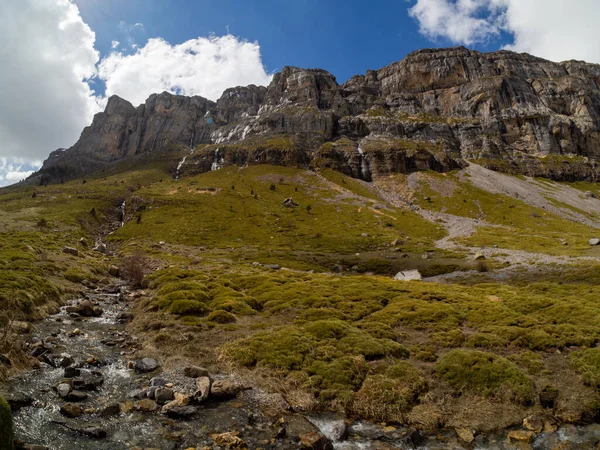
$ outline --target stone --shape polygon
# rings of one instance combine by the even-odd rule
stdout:
[[[166,385],[166,381],[162,378],[157,377],[153,377],[151,380],[151,386],[154,387],[162,387]]]
[[[69,332],[69,336],[71,337],[78,336],[82,334],[81,330],[77,328],[76,328]]]
[[[300,437],[300,444],[302,449],[319,450],[333,450],[333,445],[331,441],[325,436],[321,433],[317,432],[312,432],[305,434]]]
[[[192,417],[197,411],[195,407],[187,405],[189,406],[175,406],[167,410],[166,415],[169,417],[177,419],[188,418]]]
[[[283,202],[283,206],[289,208],[294,208],[298,206],[298,204],[294,202],[292,198],[290,197],[291,198],[286,198]]]
[[[104,382],[104,378],[101,372],[97,371],[80,370],[80,375],[72,379],[72,383],[74,387],[84,390],[91,391],[98,389]]]
[[[280,270],[281,268],[282,267],[278,264],[264,264],[263,267],[267,269],[274,270]]]
[[[73,367],[66,367],[63,374],[64,378],[72,378],[80,376],[80,369]]]
[[[544,428],[544,417],[535,414],[525,418],[523,421],[523,427],[527,429],[536,433],[541,433]]]
[[[73,390],[65,397],[67,401],[72,402],[81,402],[87,400],[88,396],[89,395],[81,391]]]
[[[61,398],[65,398],[68,396],[72,389],[71,390],[71,385],[67,383],[60,383],[56,388],[57,393]]]
[[[142,399],[144,400],[139,400],[133,403],[133,409],[137,411],[144,412],[153,412],[157,410],[158,406],[156,402],[150,399]]]
[[[79,303],[77,307],[77,311],[76,312],[80,315],[86,317],[92,317],[96,315],[94,308],[94,305],[90,300],[86,299]]]
[[[30,406],[33,404],[34,400],[33,398],[21,392],[10,392],[4,393],[2,395],[10,406],[13,413],[17,411],[22,408]]]
[[[589,241],[589,245],[592,246],[598,246],[600,243],[600,239],[596,238],[590,238]]]
[[[469,444],[473,442],[475,438],[472,431],[466,428],[456,428],[455,431],[458,437],[463,441]]]
[[[155,400],[158,404],[163,405],[173,400],[174,398],[174,394],[172,390],[168,388],[164,387],[160,387],[156,389],[155,394]]]
[[[116,317],[116,321],[121,324],[130,322],[133,318],[134,317],[132,313],[128,312],[120,312]]]
[[[532,440],[535,435],[536,434],[532,431],[518,430],[513,430],[508,433],[508,439],[520,442],[528,443]]]
[[[121,411],[121,407],[118,403],[114,403],[104,408],[100,413],[100,417],[106,418],[111,417],[113,417],[119,415]]]
[[[327,437],[334,442],[338,442],[345,441],[348,437],[349,431],[348,433],[348,428],[347,423],[343,420],[338,420],[329,424],[327,433]]]
[[[120,275],[120,268],[114,265],[110,265],[108,269],[108,273],[113,277],[114,277],[118,278]]]
[[[87,248],[88,246],[88,241],[83,237],[79,239],[79,244],[82,245],[82,246]]]
[[[194,395],[197,401],[204,401],[209,398],[212,384],[212,380],[208,377],[201,377],[196,379],[196,383],[197,391]]]
[[[238,432],[228,432],[226,433],[216,434],[212,434],[211,438],[216,445],[229,449],[239,449],[246,448],[246,443],[240,438]]]
[[[101,243],[96,246],[93,250],[98,252],[102,254],[106,254],[107,252],[107,248],[106,244],[103,243]]]
[[[149,394],[150,390],[147,391],[143,389],[134,389],[128,393],[128,397],[131,398],[140,400],[148,397],[148,398],[153,398],[154,394],[154,390],[152,396],[152,397]]]
[[[210,372],[206,369],[201,367],[195,366],[188,366],[183,369],[183,373],[185,377],[193,378],[208,377]]]
[[[417,270],[410,270],[408,271],[399,272],[394,276],[394,280],[401,281],[421,281],[422,277],[421,273]]]
[[[71,403],[65,403],[65,404],[61,406],[60,411],[61,414],[69,418],[75,418],[81,416],[84,412],[82,408],[78,405]]]
[[[159,365],[155,359],[149,358],[142,358],[144,359],[134,361],[134,370],[139,373],[148,373],[158,369]]]
[[[66,246],[62,248],[62,252],[68,254],[75,256],[79,256],[79,251],[75,248],[74,248]]]
[[[481,254],[482,253],[478,253],[474,255],[473,260],[477,261],[486,260],[486,259],[485,255]]]
[[[210,390],[210,394],[214,399],[221,400],[225,400],[235,398],[242,389],[240,385],[233,381],[229,379],[221,379],[213,381]]]
[[[589,199],[593,199],[597,198],[597,195],[591,191],[588,191],[584,192],[584,198]]]

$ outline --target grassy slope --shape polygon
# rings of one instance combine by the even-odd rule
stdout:
[[[76,246],[80,236],[92,241],[102,222],[117,220],[119,202],[126,198],[128,223],[110,235],[109,241],[124,254],[142,248],[163,268],[150,276],[151,288],[138,305],[134,325],[147,340],[147,350],[175,359],[183,357],[271,381],[293,401],[302,402],[300,392],[307,392],[322,406],[344,408],[353,414],[385,421],[409,422],[424,427],[468,425],[481,430],[518,422],[533,408],[539,407],[537,394],[550,386],[562,389],[554,414],[562,420],[580,420],[595,410],[598,358],[579,350],[596,345],[600,338],[595,267],[581,268],[581,276],[565,273],[560,284],[552,279],[533,285],[526,279],[514,284],[445,285],[397,282],[388,277],[347,272],[345,276],[309,272],[329,271],[335,262],[370,272],[393,273],[393,264],[425,264],[420,255],[434,249],[434,241],[444,236],[443,230],[410,211],[386,206],[365,184],[330,171],[320,176],[297,169],[257,165],[243,170],[233,167],[176,181],[156,167],[60,185],[37,188],[23,188],[0,191],[0,219],[4,228],[0,257],[0,278],[18,277],[16,288],[37,275],[44,284],[31,301],[40,305],[76,288],[83,276],[96,282],[114,260],[80,247],[82,258],[62,254],[62,245]],[[534,233],[551,242],[559,231],[575,241],[587,231],[541,211],[538,218],[520,201],[492,196],[463,183],[448,199],[426,191],[416,200],[423,205],[469,216],[508,226],[508,247]],[[277,263],[292,270],[275,272],[250,263]],[[484,413],[490,407],[498,414],[486,424],[476,422]],[[436,251],[433,260],[451,266],[449,256]],[[281,202],[291,196],[299,206],[286,209]],[[2,283],[4,295],[16,295],[10,284]],[[41,230],[35,225],[42,216],[51,226]],[[399,253],[389,243],[397,238]]]

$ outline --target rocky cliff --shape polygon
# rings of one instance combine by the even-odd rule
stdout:
[[[191,151],[181,172],[207,171],[228,164],[242,165],[264,163],[333,168],[365,180],[391,173],[429,169],[444,171],[463,166],[468,159],[499,171],[547,177],[559,180],[597,180],[600,170],[600,66],[577,61],[554,63],[529,55],[503,51],[485,54],[459,47],[413,52],[401,61],[354,77],[340,86],[333,75],[323,70],[286,67],[274,76],[268,87],[247,86],[228,89],[216,103],[200,97],[183,97],[165,93],[153,95],[138,108],[115,96],[110,98],[104,112],[96,115],[91,125],[84,130],[79,141],[70,149],[53,152],[33,179],[42,183],[77,177],[130,157],[143,158],[159,151]]]

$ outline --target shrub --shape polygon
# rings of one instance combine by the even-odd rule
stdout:
[[[509,400],[527,405],[532,404],[535,397],[534,386],[532,380],[508,360],[500,356],[485,352],[473,350],[453,350],[440,357],[436,365],[437,374],[451,387],[459,391],[467,391],[488,397],[492,396],[505,397]]]
[[[2,396],[0,396],[0,450],[14,450],[14,427],[13,418],[10,406]]]
[[[405,416],[418,401],[420,395],[427,391],[427,382],[417,368],[406,362],[400,362],[388,368],[384,374],[371,376],[367,378],[356,395],[353,407],[354,412],[363,417],[374,420],[401,423],[405,422]]]
[[[134,287],[142,287],[145,275],[149,267],[148,260],[144,254],[140,250],[134,254],[126,257],[122,259],[120,269],[123,278],[129,282]]]
[[[193,300],[175,300],[171,305],[170,311],[174,314],[179,315],[193,315],[198,316],[205,315],[209,311],[208,307],[199,301]]]
[[[236,322],[236,319],[234,315],[226,311],[222,310],[215,310],[208,316],[208,320],[217,323],[223,324],[232,323]]]

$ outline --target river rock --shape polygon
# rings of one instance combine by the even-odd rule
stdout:
[[[213,381],[210,390],[210,395],[214,398],[220,400],[224,400],[228,399],[235,398],[240,391],[242,390],[242,386],[233,381],[229,379],[221,379]]]
[[[83,237],[79,239],[80,246],[81,244],[82,246],[87,248],[88,246],[88,241]]]
[[[144,412],[153,412],[157,410],[158,406],[156,402],[150,399],[142,399],[144,400],[139,400],[135,402],[134,401],[133,408],[134,410]]]
[[[166,385],[166,381],[162,378],[157,377],[153,377],[151,380],[151,386],[154,387],[162,387]]]
[[[183,369],[183,373],[185,377],[193,378],[208,377],[210,372],[206,369],[201,367],[195,366],[188,366]]]
[[[420,272],[417,270],[408,270],[410,271],[405,271],[399,272],[394,276],[394,280],[401,281],[418,281],[422,280],[422,276]]]
[[[312,432],[305,434],[300,437],[300,444],[302,449],[319,450],[333,450],[333,445],[331,441],[325,436],[321,433],[317,432]]]
[[[107,252],[107,248],[106,244],[103,243],[101,243],[96,246],[93,250],[98,252],[102,254],[106,254]]]
[[[146,373],[151,372],[158,369],[159,365],[157,361],[151,358],[143,358],[143,359],[135,361],[134,366],[134,370],[139,373]]]
[[[527,429],[536,433],[540,433],[544,427],[544,417],[538,414],[534,414],[525,418],[523,421],[523,427]]]
[[[104,382],[104,378],[102,374],[96,371],[92,372],[84,371],[80,371],[80,376],[73,379],[73,386],[79,389],[86,390],[90,391],[95,390],[101,386]]]
[[[239,433],[235,432],[226,432],[228,433],[215,434],[211,435],[211,439],[213,440],[216,445],[226,448],[246,448],[246,443],[239,437]]]
[[[154,395],[154,390],[151,398],[149,394],[150,390],[147,391],[143,389],[135,389],[131,391],[128,393],[128,397],[140,400],[145,398],[148,397],[153,399]]]
[[[108,406],[103,409],[100,413],[100,417],[107,418],[107,417],[111,417],[119,415],[121,411],[120,405],[117,403]]]
[[[61,414],[69,418],[75,418],[81,416],[84,412],[82,408],[78,405],[71,403],[65,403],[65,404],[61,406],[60,411]]]
[[[345,441],[348,437],[348,426],[344,420],[337,420],[330,424],[328,431],[328,438],[335,442],[340,441]]]
[[[58,394],[61,398],[65,398],[68,396],[72,389],[70,384],[66,383],[61,383],[57,386],[56,390]]]
[[[172,390],[168,388],[164,387],[160,387],[156,389],[155,394],[155,400],[158,404],[163,405],[173,400],[174,398],[174,394]]]
[[[80,376],[80,372],[81,373],[79,368],[71,367],[65,367],[64,372],[63,374],[64,378],[72,378]]]
[[[472,431],[466,428],[456,428],[455,431],[457,435],[460,439],[468,444],[469,444],[474,441],[475,438]]]
[[[116,321],[121,324],[129,322],[133,319],[133,314],[128,312],[120,312],[116,317]]]
[[[264,264],[263,267],[267,269],[274,270],[280,270],[281,268],[282,267],[278,264]]]
[[[87,400],[88,396],[89,395],[81,391],[73,390],[65,397],[69,402],[81,402]]]
[[[513,430],[508,433],[508,439],[520,442],[529,443],[533,438],[535,434],[533,431],[517,430]]]
[[[77,307],[77,311],[74,312],[76,312],[80,315],[86,317],[92,317],[95,315],[94,310],[94,306],[92,302],[88,299],[86,299],[79,303]]]
[[[186,406],[175,406],[167,410],[166,415],[169,417],[177,419],[184,418],[188,418],[194,415],[197,411],[195,407],[188,405]]]
[[[204,401],[209,397],[211,390],[212,381],[209,377],[205,376],[196,379],[196,383],[197,389],[196,393],[194,395],[197,401]]]
[[[77,249],[70,247],[66,246],[62,248],[62,252],[68,254],[75,256],[79,256],[79,252]]]

